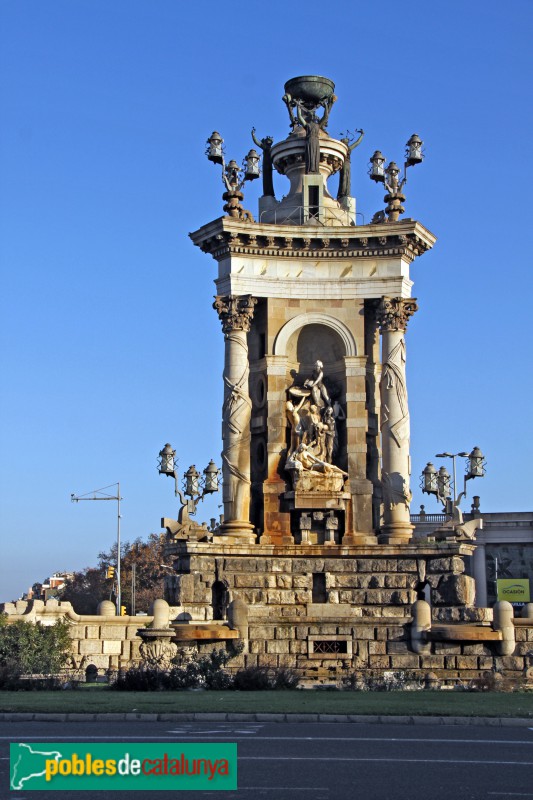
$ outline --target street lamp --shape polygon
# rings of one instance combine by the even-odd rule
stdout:
[[[170,443],[166,443],[160,452],[158,461],[159,473],[175,478],[175,496],[180,498],[182,506],[178,520],[181,524],[189,521],[189,516],[196,513],[197,505],[207,495],[218,491],[220,470],[216,466],[212,459],[203,471],[203,477],[196,469],[195,465],[191,465],[183,476],[183,492],[179,487],[179,475],[175,456],[176,452],[172,447]]]
[[[424,157],[422,150],[423,142],[417,134],[413,134],[406,144],[404,166],[404,177],[399,181],[400,167],[392,160],[385,169],[386,158],[379,150],[375,151],[370,160],[369,176],[375,183],[383,183],[387,191],[384,200],[388,203],[385,212],[378,212],[374,218],[383,217],[387,214],[389,222],[396,222],[405,210],[401,203],[405,201],[403,188],[407,181],[407,168],[421,163]]]
[[[121,518],[120,509],[120,503],[123,498],[120,495],[120,482],[95,490],[84,495],[78,496],[71,494],[71,502],[76,502],[88,500],[95,501],[102,501],[117,500],[117,562],[116,573],[117,591],[116,600],[117,616],[121,616],[121,531],[120,522]],[[110,495],[103,491],[114,486],[117,487],[116,495]]]
[[[253,216],[241,206],[241,201],[245,199],[242,190],[245,182],[257,179],[260,175],[260,155],[252,148],[245,157],[240,168],[235,159],[226,164],[223,144],[224,140],[218,132],[214,131],[207,141],[206,156],[211,162],[222,166],[222,180],[227,190],[223,194],[224,205],[223,210],[231,217],[246,220],[253,222]]]
[[[453,513],[453,509],[458,508],[462,498],[466,496],[466,482],[471,479],[485,476],[485,459],[480,449],[476,445],[470,453],[463,451],[456,454],[445,452],[436,454],[436,458],[451,458],[453,467],[453,485],[449,474],[444,465],[437,471],[430,461],[422,471],[421,486],[423,493],[434,494],[443,505],[446,513]],[[467,458],[465,472],[463,492],[457,496],[456,485],[456,464],[454,460],[459,457]],[[450,495],[453,486],[453,502]]]

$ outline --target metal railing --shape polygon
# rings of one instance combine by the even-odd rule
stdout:
[[[443,523],[450,519],[450,517],[443,513],[418,513],[416,514],[410,514],[410,521],[413,523],[425,523],[423,522],[432,523]]]
[[[281,225],[285,223],[301,225],[308,224],[316,224],[326,227],[332,219],[342,223],[346,225],[346,217],[350,218],[350,225],[355,226],[356,223],[349,211],[340,209],[324,208],[315,213],[310,212],[309,207],[300,205],[291,207],[264,209],[260,215],[259,222],[261,223],[265,215],[274,215],[273,224],[279,224]],[[362,224],[365,225],[364,216],[361,212],[356,212],[355,216],[362,216]],[[267,224],[272,223],[270,219]]]

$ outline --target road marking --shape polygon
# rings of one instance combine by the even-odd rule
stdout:
[[[218,736],[224,736],[229,734],[234,735],[234,734],[253,735],[259,731],[264,726],[258,726],[254,728],[247,729],[230,727],[214,729],[198,730],[193,731],[189,728],[182,727],[168,731],[168,733],[183,735],[206,735],[208,734]]]
[[[526,793],[504,792],[488,792],[488,795],[500,796],[511,797],[533,797],[533,793]]]
[[[254,736],[254,741],[296,742],[300,741],[307,742],[313,741],[322,742],[373,742],[418,743],[473,744],[486,745],[490,744],[499,745],[524,745],[529,746],[533,745],[533,740],[522,740],[454,739],[440,738],[436,739],[424,738],[404,738],[354,737],[294,737],[286,736],[282,737]],[[202,731],[192,732],[172,731],[166,731],[166,735],[146,735],[142,736],[124,735],[109,736],[101,735],[89,736],[85,735],[77,736],[23,735],[0,736],[0,740],[13,741],[22,739],[27,740],[44,741],[48,740],[53,741],[133,741],[137,740],[142,741],[159,740],[164,741],[168,739],[168,734],[180,734],[189,738],[204,737],[212,739],[217,738]],[[242,738],[231,733],[231,738]],[[227,739],[229,736],[222,735],[218,738]]]
[[[479,764],[525,766],[533,766],[533,762],[490,760],[431,759],[397,758],[369,757],[347,757],[293,756],[239,756],[239,761],[249,760],[270,761],[295,761],[362,762],[420,763],[441,764]]]
[[[298,737],[286,736],[282,737],[278,736],[254,736],[254,741],[302,741],[306,742],[313,741],[324,742],[328,741],[337,742],[378,742],[423,743],[440,743],[481,744],[514,745],[518,744],[533,745],[533,739],[529,740],[498,740],[476,739],[449,739],[437,738],[433,739],[425,738],[411,738],[399,737],[395,738],[369,737],[326,737],[318,736]],[[171,730],[166,733],[173,734],[182,733],[180,731]],[[198,731],[193,734],[198,737],[202,735],[202,731]]]

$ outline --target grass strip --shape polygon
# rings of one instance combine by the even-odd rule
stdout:
[[[186,691],[138,692],[115,692],[103,687],[97,690],[9,692],[0,691],[0,712],[117,713],[166,713],[219,712],[250,713],[293,713],[456,716],[514,717],[533,718],[533,693],[507,693],[489,692],[485,693],[422,691],[364,692],[317,691],[312,690],[247,692]]]

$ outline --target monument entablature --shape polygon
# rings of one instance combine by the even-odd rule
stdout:
[[[317,230],[316,225],[303,225],[275,224],[246,223],[229,217],[222,217],[190,234],[192,241],[204,252],[209,253],[218,261],[229,254],[268,255],[280,255],[285,258],[316,256],[318,251],[322,257],[344,259],[349,257],[358,258],[398,255],[410,261],[430,249],[437,239],[419,222],[407,219],[389,225],[384,230],[383,225],[346,226],[340,231],[338,225],[323,225]]]

